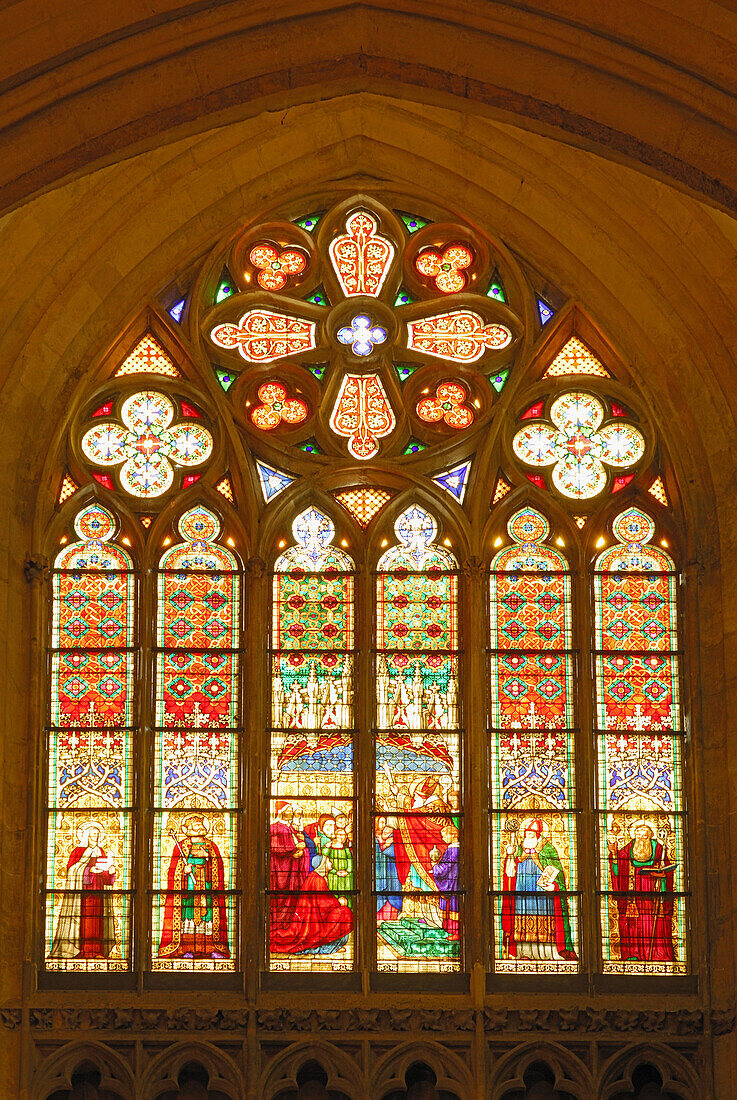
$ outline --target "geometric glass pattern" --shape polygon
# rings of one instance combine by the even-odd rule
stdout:
[[[458,695],[458,575],[456,558],[436,541],[438,526],[432,514],[414,504],[398,516],[393,527],[399,543],[385,551],[377,564],[376,644],[375,849],[374,870],[377,930],[377,964],[380,971],[409,972],[444,972],[461,968],[461,901],[460,705]]]
[[[561,554],[544,543],[550,532],[548,520],[529,506],[512,515],[507,528],[513,544],[492,559],[490,581],[490,721],[492,880],[494,967],[497,973],[564,973],[578,970],[578,918],[573,677],[574,655],[571,649],[571,602],[568,563]]]
[[[610,374],[596,356],[576,337],[571,337],[553,360],[543,374],[544,378],[572,375],[588,375],[609,378]]]
[[[347,971],[353,969],[356,898],[353,759],[354,697],[354,602],[353,561],[344,551],[332,545],[336,533],[332,519],[315,507],[308,507],[294,519],[292,530],[295,542],[275,561],[272,585],[270,669],[271,673],[271,738],[268,867],[269,882],[268,909],[269,968],[273,971]]]
[[[541,467],[552,466],[552,482],[562,495],[569,498],[579,499],[597,496],[608,483],[604,464],[624,469],[632,466],[644,455],[645,443],[640,431],[631,424],[616,420],[600,428],[605,414],[604,406],[595,396],[584,393],[566,393],[555,399],[549,412],[554,427],[538,420],[519,429],[513,439],[514,453],[526,464]]]
[[[554,311],[542,298],[538,297],[537,300],[537,306],[540,322],[543,327],[551,320],[554,315]]]
[[[63,503],[68,499],[79,489],[78,485],[67,471],[64,476],[62,482],[57,499],[57,506]]]
[[[174,378],[180,378],[180,372],[158,342],[150,334],[143,337],[115,373],[115,377],[143,373],[154,374]],[[184,304],[182,299],[179,316],[174,319],[179,320]]]
[[[601,929],[604,972],[669,975],[686,971],[688,904],[684,858],[684,813],[682,771],[683,732],[680,690],[677,613],[677,576],[671,557],[649,544],[656,530],[652,519],[639,509],[629,508],[616,517],[611,528],[618,543],[598,556],[594,573],[596,697],[598,760],[599,854],[601,885]]]
[[[661,475],[658,475],[648,490],[649,493],[661,504],[665,507],[669,507],[669,502],[663,479]]]
[[[94,503],[78,513],[74,526],[80,541],[63,548],[54,565],[49,716],[47,731],[48,782],[45,896],[46,902],[45,965],[48,970],[111,972],[129,969],[130,961],[133,717],[133,673],[135,657],[135,585],[131,561],[125,550],[110,542],[117,524],[111,513]]]
[[[151,961],[153,970],[234,970],[236,957],[235,878],[238,793],[240,582],[237,560],[231,552],[217,544],[221,521],[209,510],[198,504],[180,517],[177,530],[184,541],[169,548],[160,559],[156,624],[156,676],[154,758],[154,799]]]
[[[372,487],[350,489],[334,493],[335,498],[353,517],[362,528],[367,528],[371,521],[391,499],[392,494],[386,490]]]

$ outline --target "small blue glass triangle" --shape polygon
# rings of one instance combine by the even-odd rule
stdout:
[[[186,302],[186,298],[182,298],[171,306],[168,312],[173,319],[180,324],[182,315]]]
[[[463,502],[471,466],[471,459],[445,472],[433,477],[433,481],[452,495],[459,503]]]
[[[541,325],[544,326],[551,320],[555,312],[542,298],[538,297],[537,300],[537,304]]]
[[[218,304],[232,295],[235,291],[233,281],[227,268],[223,268],[217,291],[215,297],[215,304]]]
[[[312,232],[316,227],[319,221],[323,215],[325,211],[320,211],[305,216],[301,218],[295,219],[295,224],[309,232]]]
[[[296,480],[285,473],[256,460],[256,466],[264,499],[267,503]]]

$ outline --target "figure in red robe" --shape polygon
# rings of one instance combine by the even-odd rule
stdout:
[[[105,850],[100,846],[101,830],[97,823],[93,822],[82,827],[78,835],[83,844],[74,848],[68,858],[66,869],[66,892],[63,899],[49,956],[55,959],[97,959],[108,958],[116,944],[112,899],[108,891],[114,885],[116,870]]]
[[[224,872],[222,856],[217,846],[208,836],[208,826],[203,815],[192,815],[183,822],[183,836],[178,840],[173,832],[174,845],[168,873],[164,920],[159,949],[158,958],[228,959],[230,955],[224,888]]]
[[[323,856],[315,869],[305,879],[288,923],[277,925],[272,924],[270,930],[270,945],[272,953],[301,954],[332,954],[346,944],[353,927],[353,915],[345,897],[339,900],[329,891],[327,879],[331,866],[328,856]]]
[[[666,848],[654,839],[654,830],[642,820],[635,825],[630,843],[620,848],[615,838],[608,841],[610,870],[613,890],[617,892],[617,905],[621,961],[634,960],[645,962],[671,962],[675,959],[672,933],[674,865],[669,864]]]
[[[297,901],[297,896],[310,872],[311,861],[304,833],[294,825],[294,808],[288,801],[277,800],[275,804],[276,819],[270,823],[270,928],[274,928],[289,924],[292,918]]]

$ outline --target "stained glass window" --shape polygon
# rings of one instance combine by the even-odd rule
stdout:
[[[377,964],[380,971],[437,972],[458,970],[461,965],[461,840],[458,585],[457,564],[452,552],[437,544],[438,525],[434,517],[422,507],[414,504],[399,515],[393,527],[399,543],[386,551],[377,563],[376,656],[375,860],[374,865],[377,931]]]
[[[292,526],[295,542],[274,562],[270,659],[271,723],[268,940],[271,971],[345,971],[353,968],[356,901],[355,870],[355,804],[353,751],[354,709],[354,603],[353,560],[333,543],[336,529],[331,518],[313,506],[298,514]]]
[[[47,970],[120,972],[130,966],[132,805],[134,734],[135,582],[130,555],[111,541],[117,525],[112,513],[96,504],[79,511],[73,527],[80,540],[61,551],[54,566],[50,666],[50,692],[47,734],[48,768],[45,959]]]
[[[634,507],[618,514],[611,528],[618,543],[598,556],[594,578],[596,701],[598,756],[599,857],[602,894],[601,915],[604,972],[667,974],[685,972],[687,915],[682,768],[683,732],[677,626],[677,576],[670,556],[649,544],[656,529],[650,517]]]
[[[236,851],[238,788],[240,583],[236,557],[217,543],[221,521],[204,506],[196,506],[180,517],[178,531],[184,541],[168,549],[160,560],[156,636],[152,942],[153,970],[233,970],[236,964]]]
[[[515,513],[507,523],[512,545],[498,553],[491,563],[490,612],[490,677],[491,839],[494,967],[497,972],[532,973],[575,971],[579,967],[576,826],[574,655],[572,650],[570,578],[566,558],[545,543],[550,531],[548,520],[529,506]]]

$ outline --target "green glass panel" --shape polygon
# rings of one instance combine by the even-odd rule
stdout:
[[[503,303],[507,303],[507,299],[502,279],[497,269],[495,270],[487,292],[487,296],[491,297]]]
[[[509,376],[510,370],[506,369],[495,375],[490,376],[489,380],[492,387],[499,393],[501,392]]]
[[[399,377],[402,382],[406,381],[419,367],[416,365],[401,363],[394,363]]]
[[[427,448],[427,445],[412,437],[402,453],[404,455],[415,454]]]
[[[227,268],[223,268],[221,276],[215,296],[215,304],[218,304],[234,294],[236,290],[234,283]]]
[[[239,376],[235,373],[223,370],[218,368],[214,368],[217,379],[223,390],[227,392],[237,378]]]
[[[327,370],[327,364],[318,364],[316,365],[306,365],[309,372],[320,381],[324,378]]]
[[[319,446],[314,438],[312,438],[299,445],[299,449],[307,453],[321,455],[325,453]]]
[[[319,211],[306,215],[301,218],[295,219],[295,224],[296,224],[308,232],[313,232],[324,213],[324,211]]]
[[[394,303],[395,306],[401,306],[411,304],[417,300],[408,292],[408,290],[404,287],[400,287]]]
[[[323,286],[319,286],[314,292],[305,299],[307,301],[322,306],[329,306],[330,303]]]
[[[399,216],[410,234],[414,233],[428,225],[430,221],[408,213],[399,211]]]

